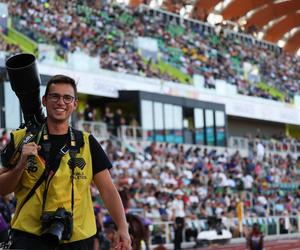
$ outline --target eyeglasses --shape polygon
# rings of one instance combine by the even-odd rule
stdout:
[[[60,95],[56,93],[49,93],[48,95],[50,100],[53,102],[58,102],[62,97],[65,104],[69,104],[72,103],[75,98],[74,96],[68,95]]]

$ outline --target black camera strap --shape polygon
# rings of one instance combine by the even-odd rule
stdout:
[[[46,203],[47,195],[50,183],[58,168],[62,157],[66,154],[69,153],[71,159],[68,163],[71,170],[71,207],[72,213],[73,215],[74,201],[74,179],[75,159],[76,155],[80,148],[77,147],[76,138],[75,133],[72,127],[69,127],[69,132],[70,142],[65,144],[59,151],[54,160],[54,161],[50,163],[49,157],[50,158],[50,143],[49,141],[47,127],[44,130],[43,135],[44,143],[48,144],[49,146],[45,146],[45,152],[47,148],[48,150],[45,155],[46,164],[45,168],[46,172],[45,187],[43,194],[43,197],[42,212],[44,212]]]

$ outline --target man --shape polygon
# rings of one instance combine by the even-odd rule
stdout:
[[[174,250],[181,250],[181,245],[183,238],[183,231],[185,223],[184,221],[185,213],[184,207],[184,203],[182,199],[184,194],[182,190],[178,189],[174,192],[175,198],[172,202],[171,206],[172,214],[172,218],[174,222]]]
[[[246,249],[251,250],[263,250],[264,248],[264,236],[260,230],[260,228],[258,223],[254,223],[253,226],[252,230],[247,238],[247,244]]]
[[[69,126],[69,118],[78,105],[76,83],[72,78],[62,75],[55,75],[49,81],[42,102],[47,112],[47,120],[41,129],[39,142],[24,143],[18,162],[13,168],[0,168],[0,195],[15,192],[17,203],[16,211],[11,224],[12,230],[12,248],[23,249],[50,249],[69,250],[92,249],[93,238],[96,233],[96,229],[90,186],[92,180],[97,187],[106,206],[118,228],[117,236],[118,240],[117,249],[122,250],[131,249],[131,243],[124,211],[120,198],[111,178],[109,171],[111,164],[99,144],[94,137],[84,132],[76,131]],[[25,129],[21,129],[12,133],[11,141],[6,151],[12,147],[16,148],[19,142],[24,141]],[[28,164],[28,157],[35,156],[35,164],[32,166]],[[57,238],[59,239],[59,246],[52,246]],[[43,179],[41,183],[34,188],[39,179]],[[44,223],[42,227],[41,215]],[[65,225],[62,230],[61,224]]]

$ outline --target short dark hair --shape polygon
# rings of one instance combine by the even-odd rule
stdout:
[[[45,94],[45,96],[47,96],[49,92],[49,89],[52,84],[69,84],[73,87],[74,91],[75,98],[77,98],[77,87],[74,79],[68,76],[64,75],[55,75],[51,77],[47,83]]]

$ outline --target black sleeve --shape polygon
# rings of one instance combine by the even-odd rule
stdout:
[[[91,134],[89,137],[89,142],[92,160],[93,176],[103,170],[112,168],[112,165],[106,154],[99,143],[98,142]]]

